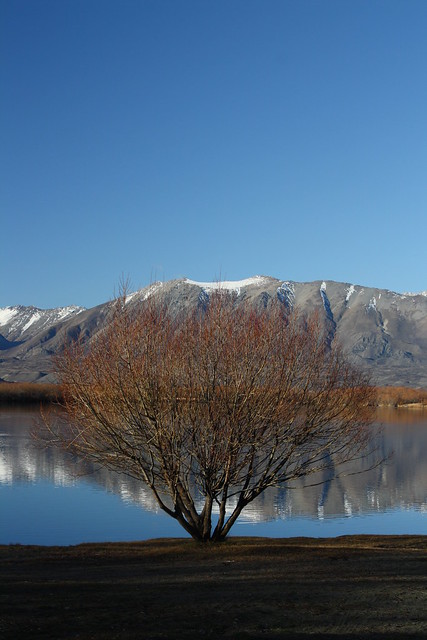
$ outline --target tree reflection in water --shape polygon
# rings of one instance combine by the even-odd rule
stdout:
[[[393,452],[391,459],[376,468],[369,469],[374,460],[368,458],[348,467],[340,477],[315,486],[304,487],[304,481],[293,483],[292,488],[285,487],[271,488],[245,509],[239,521],[257,523],[287,520],[280,533],[264,527],[260,534],[255,526],[250,531],[241,526],[234,534],[277,535],[289,535],[286,525],[296,518],[303,517],[319,521],[337,518],[355,518],[368,514],[384,514],[393,509],[404,513],[411,509],[427,515],[427,413],[422,411],[392,410],[379,413],[379,418],[385,426],[380,436],[378,456],[385,457]],[[0,542],[20,541],[8,537],[8,522],[12,522],[18,509],[25,509],[25,505],[14,501],[14,489],[26,487],[26,499],[31,505],[37,492],[37,500],[42,499],[38,486],[41,482],[58,488],[72,488],[73,493],[89,487],[99,495],[106,492],[120,496],[123,510],[117,518],[126,518],[126,505],[138,505],[146,513],[160,511],[149,491],[143,484],[124,475],[96,469],[66,456],[60,449],[38,447],[30,437],[30,432],[36,412],[5,409],[0,412],[0,491],[7,496],[8,517]],[[84,510],[84,516],[76,514],[76,518],[80,518],[81,540],[86,540],[84,532],[89,514]],[[133,538],[151,537],[140,531],[133,534]],[[171,535],[170,527],[165,526],[164,532],[156,535]],[[110,539],[108,532],[104,532],[99,539]],[[308,480],[313,485],[317,480],[313,477]],[[32,525],[23,521],[23,525],[30,529]],[[320,531],[317,535],[331,535]],[[180,530],[176,530],[175,535],[182,535]],[[69,491],[63,499],[69,499]]]

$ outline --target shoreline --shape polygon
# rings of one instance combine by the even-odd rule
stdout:
[[[52,404],[61,402],[62,397],[59,385],[52,383],[24,383],[0,381],[0,407],[15,406],[27,406],[45,404]],[[422,410],[427,409],[427,390],[408,387],[396,386],[388,387],[376,387],[378,397],[376,405],[379,409],[388,408]]]
[[[419,544],[427,551],[427,534],[386,534],[357,533],[334,536],[298,536],[282,537],[229,535],[226,539],[218,542],[201,542],[188,537],[161,537],[127,541],[84,542],[66,545],[52,545],[17,543],[0,543],[0,558],[4,553],[6,549],[12,549],[18,553],[43,551],[57,553],[80,555],[92,550],[96,555],[100,550],[104,552],[110,550],[115,552],[124,549],[136,551],[143,551],[158,546],[173,549],[191,547],[195,550],[203,550],[208,551],[229,546],[235,547],[240,545],[255,546],[259,544],[268,545],[272,547],[280,546],[291,547],[297,545],[311,547],[321,546],[334,547],[340,547],[346,545],[361,549],[371,549],[384,548],[388,543],[397,548],[414,548],[414,544]]]

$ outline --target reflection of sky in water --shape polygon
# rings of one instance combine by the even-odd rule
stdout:
[[[123,502],[120,497],[84,482],[78,482],[75,486],[57,487],[48,481],[39,481],[31,485],[20,483],[13,486],[1,487],[0,491],[3,516],[0,523],[0,543],[9,543],[57,545],[77,544],[83,542],[110,541],[128,541],[169,536],[182,537],[186,532],[170,518],[164,514],[146,511],[135,505],[131,506]]]
[[[27,436],[33,417],[28,411],[0,411],[0,543],[45,544],[75,544],[88,541],[136,540],[167,536],[182,537],[187,533],[172,519],[159,510],[150,493],[144,486],[126,477],[100,471],[75,479],[61,451],[37,449]],[[356,533],[377,534],[425,534],[427,522],[427,416],[420,414],[401,424],[397,421],[386,425],[381,445],[383,454],[393,448],[395,457],[386,466],[361,474],[344,477],[324,485],[303,489],[299,485],[292,489],[270,489],[246,509],[232,530],[232,535],[281,536],[334,536]]]
[[[331,537],[355,534],[380,534],[387,535],[414,534],[425,535],[427,528],[427,514],[421,510],[413,509],[397,509],[384,512],[372,512],[351,517],[330,517],[326,519],[316,519],[309,516],[292,518],[285,520],[278,519],[267,523],[261,522],[254,524],[243,520],[237,523],[232,534],[242,536],[251,535],[274,537],[289,537],[298,536],[321,537]]]

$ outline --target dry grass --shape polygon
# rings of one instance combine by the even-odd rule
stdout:
[[[423,406],[427,406],[427,390],[418,389],[414,389],[406,387],[377,387],[377,401],[379,406],[388,406],[399,407],[403,406],[408,407]]]
[[[59,386],[54,384],[32,383],[0,382],[0,405],[25,404],[32,404],[49,403],[58,401],[61,397]]]
[[[427,626],[427,536],[351,536],[335,539],[259,539],[232,538],[222,544],[201,546],[189,540],[157,540],[144,542],[83,545],[71,547],[0,546],[0,593],[3,615],[0,624],[0,636],[4,639],[54,639],[77,638],[81,640],[182,638],[291,639],[306,640],[333,638],[390,640],[423,638]]]
[[[9,404],[30,404],[55,402],[61,399],[61,395],[59,386],[54,384],[32,383],[18,383],[0,382],[0,405]],[[407,387],[390,387],[377,387],[376,392],[377,396],[376,401],[378,406],[393,407],[427,407],[427,390],[418,389],[414,389]]]

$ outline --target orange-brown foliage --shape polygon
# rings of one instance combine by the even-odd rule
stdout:
[[[102,466],[125,472],[145,482],[153,492],[161,508],[180,523],[195,538],[202,541],[224,539],[244,507],[268,487],[327,470],[334,472],[337,465],[363,455],[372,433],[366,427],[372,419],[375,390],[369,386],[366,376],[348,362],[338,345],[326,346],[323,326],[318,317],[306,318],[277,304],[266,310],[247,304],[235,305],[232,297],[219,294],[211,297],[207,308],[177,317],[174,309],[149,298],[141,307],[127,306],[125,295],[117,301],[116,309],[106,326],[89,345],[83,343],[71,344],[56,360],[56,373],[62,384],[66,417],[63,423],[48,425],[55,440],[61,439],[65,447]],[[220,514],[213,531],[212,514],[215,507]]]
[[[377,402],[379,406],[391,406],[395,407],[404,406],[408,406],[416,404],[427,405],[427,390],[415,389],[404,387],[377,387]]]

